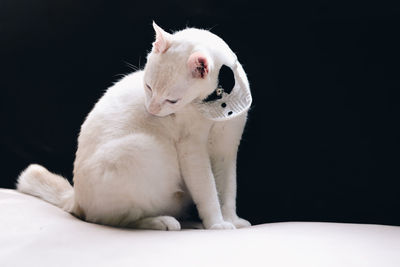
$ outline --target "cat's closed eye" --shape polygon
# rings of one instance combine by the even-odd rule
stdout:
[[[152,91],[152,88],[147,84],[146,83],[146,88],[150,91]]]
[[[180,99],[173,100],[167,99],[166,101],[171,104],[176,104],[179,100]]]

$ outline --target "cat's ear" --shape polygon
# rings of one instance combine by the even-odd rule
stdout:
[[[153,21],[153,26],[156,35],[155,40],[153,43],[153,49],[155,53],[163,53],[167,51],[170,46],[170,36],[172,35],[166,32]]]
[[[191,73],[194,78],[205,78],[207,75],[209,71],[209,62],[207,58],[203,53],[199,52],[193,52],[195,53],[191,54],[187,62],[187,66],[189,69]]]

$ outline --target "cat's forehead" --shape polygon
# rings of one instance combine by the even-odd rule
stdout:
[[[187,61],[190,55],[190,51],[185,51],[183,48],[176,45],[174,45],[164,53],[160,54],[161,53],[151,53],[148,58],[147,66],[151,72],[152,76],[159,76],[174,77],[177,73],[181,73],[185,70]]]
[[[185,58],[182,57],[182,55],[172,55],[170,54],[166,53],[162,55],[156,55],[152,56],[150,60],[148,62],[150,67],[153,71],[154,74],[161,75],[171,75],[179,69],[182,69],[183,66],[185,66]]]
[[[146,65],[145,74],[145,78],[146,82],[150,83],[153,89],[161,93],[172,88],[178,81],[182,82],[182,78],[188,76],[183,74],[187,73],[186,72],[186,66],[185,59],[180,55],[169,54],[167,52],[161,55],[157,54],[151,55]]]

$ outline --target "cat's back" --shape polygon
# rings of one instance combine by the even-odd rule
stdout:
[[[138,109],[139,107],[143,110],[144,97],[143,80],[144,71],[140,70],[127,75],[110,87],[103,96],[96,104],[94,108],[91,113],[96,114],[102,114],[103,116],[107,116],[107,114],[120,113],[130,113]]]
[[[126,76],[109,88],[96,104],[85,120],[81,127],[80,135],[78,141],[78,149],[83,144],[87,145],[99,143],[104,143],[113,138],[117,138],[124,135],[133,128],[140,127],[140,123],[146,115],[144,104],[143,71],[137,71]]]

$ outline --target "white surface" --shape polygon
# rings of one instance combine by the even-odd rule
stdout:
[[[220,231],[192,230],[185,230],[178,232],[168,232],[121,229],[86,223],[39,199],[10,190],[0,189],[0,266],[164,266],[308,266],[377,266],[381,267],[392,266],[400,267],[400,227],[387,226],[326,223],[277,223],[260,225],[245,229]]]

